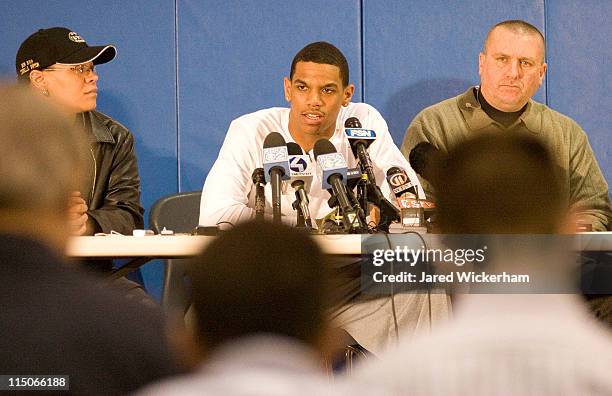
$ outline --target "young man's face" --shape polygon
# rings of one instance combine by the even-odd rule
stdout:
[[[284,78],[284,85],[285,97],[291,104],[289,120],[289,129],[292,134],[319,136],[323,138],[329,138],[333,135],[336,125],[336,120],[341,106],[346,105],[350,102],[354,91],[354,85],[343,86],[339,68],[333,65],[310,62],[297,62],[291,82],[288,78]]]
[[[503,27],[498,27],[492,32],[486,45],[485,52],[480,54],[479,61],[479,72],[481,80],[481,90],[487,102],[499,110],[507,112],[512,112],[520,110],[536,92],[543,80],[547,65],[543,62],[544,50],[541,38],[535,34],[520,34]]]

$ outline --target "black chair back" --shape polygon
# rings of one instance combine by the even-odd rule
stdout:
[[[149,226],[156,233],[160,233],[164,227],[177,233],[190,233],[198,226],[201,191],[179,193],[161,198],[153,205],[149,214]],[[165,311],[180,311],[184,315],[189,307],[191,300],[191,295],[188,274],[188,261],[184,259],[170,259],[165,261],[164,279],[161,304]]]
[[[164,197],[155,202],[150,211],[149,218],[149,226],[155,233],[159,233],[164,227],[177,233],[190,233],[198,226],[201,191],[196,191],[192,192],[184,192]]]

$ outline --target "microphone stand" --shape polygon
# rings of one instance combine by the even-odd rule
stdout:
[[[392,222],[401,220],[400,211],[395,206],[384,197],[379,187],[370,183],[368,186],[368,200],[378,207],[380,210],[380,220],[377,227],[381,231],[387,233]]]
[[[291,184],[291,186],[295,191],[296,200],[292,204],[293,209],[297,211],[297,227],[305,227],[312,230],[312,222],[310,213],[308,205],[309,205],[309,202],[307,194],[304,188],[304,180],[299,180],[294,180]]]
[[[359,227],[353,229],[353,233],[359,233],[363,234],[365,233],[369,233],[369,229],[367,225],[367,221],[365,212],[363,208],[362,208],[358,199],[355,195],[351,189],[347,189],[347,194],[355,210],[357,217]],[[366,209],[367,207],[367,200],[366,202]]]
[[[357,185],[357,195],[356,200],[360,207],[366,212],[368,208],[368,179],[367,174],[362,172],[361,177]]]
[[[259,184],[256,187],[255,205],[256,215],[256,220],[263,220],[264,218],[265,206],[265,195],[264,186]]]
[[[281,174],[279,170],[273,169],[270,176],[271,177],[272,197],[272,205],[273,223],[281,224]]]
[[[264,187],[266,182],[265,181],[264,172],[262,168],[258,168],[253,172],[252,179],[255,186],[255,202],[256,220],[264,220],[265,204],[265,192]]]
[[[306,225],[305,223],[305,219],[300,206],[299,197],[297,197],[297,191],[296,193],[296,200],[292,203],[292,207],[295,211],[296,209],[297,217],[297,222],[296,227],[301,228],[305,227]]]
[[[346,188],[346,194],[349,200],[349,203],[352,208],[352,212],[346,213],[339,201],[336,192],[332,189],[330,192],[331,196],[328,200],[328,206],[332,208],[337,208],[339,212],[342,216],[345,233],[361,233],[359,234],[369,233],[365,212],[361,207],[358,199],[350,188]],[[355,221],[357,221],[357,225],[355,225]]]
[[[356,151],[359,161],[359,165],[362,172],[362,179],[359,183],[364,183],[367,191],[366,198],[359,196],[360,202],[364,201],[367,209],[367,201],[371,202],[379,208],[381,218],[377,228],[383,232],[388,233],[390,225],[393,221],[400,221],[400,213],[395,206],[386,199],[380,188],[376,184],[373,168],[365,145],[359,144]]]

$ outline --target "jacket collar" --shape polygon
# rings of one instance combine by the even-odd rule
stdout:
[[[495,122],[485,113],[476,97],[478,86],[468,88],[468,90],[458,97],[457,102],[460,110],[470,130],[476,131],[489,126]],[[530,99],[525,110],[521,115],[518,120],[512,127],[521,122],[528,130],[534,133],[539,133],[541,129],[542,116],[542,112],[537,103]]]
[[[116,141],[111,132],[107,122],[99,116],[98,112],[92,111],[82,113],[85,124],[91,126],[90,130],[93,136],[94,141],[100,143],[106,143],[115,144]]]

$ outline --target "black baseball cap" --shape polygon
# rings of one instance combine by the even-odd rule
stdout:
[[[44,69],[56,63],[70,65],[77,65],[92,62],[96,65],[110,62],[116,55],[116,49],[113,45],[95,46],[89,46],[81,36],[65,27],[54,27],[46,29],[41,29],[29,36],[21,45],[16,56],[16,70],[18,79],[26,79],[31,71]]]

